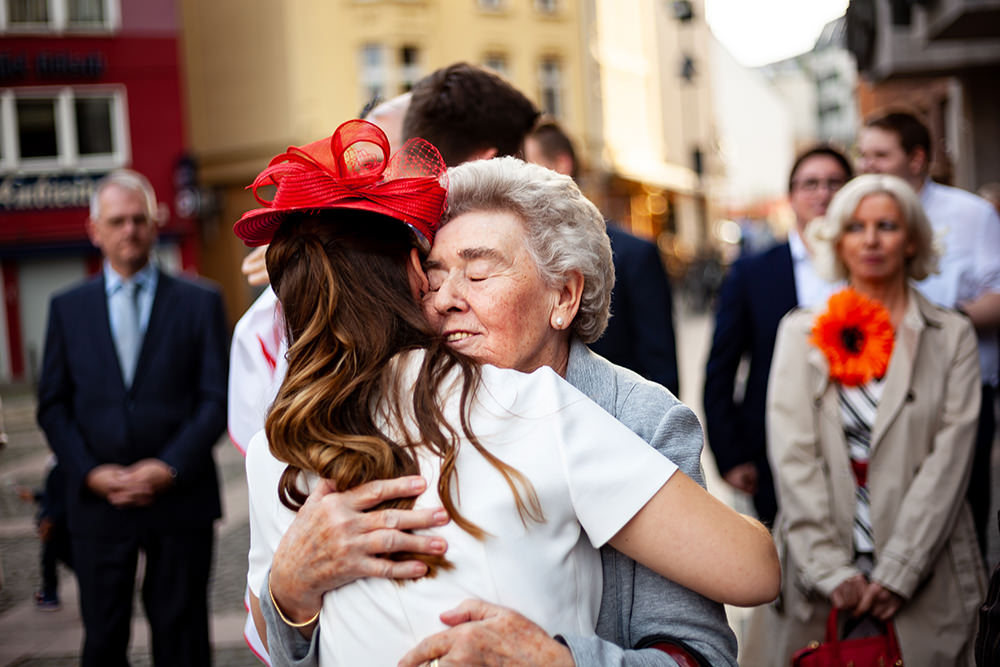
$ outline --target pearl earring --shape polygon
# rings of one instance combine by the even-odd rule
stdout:
[[[555,321],[556,325],[561,328],[563,326],[564,322],[563,318],[557,316],[556,320]]]

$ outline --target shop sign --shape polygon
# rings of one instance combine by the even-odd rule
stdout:
[[[37,79],[100,79],[108,68],[104,54],[97,52],[78,54],[61,51],[43,51],[30,58],[24,53],[0,52],[0,81],[8,82],[30,78],[32,72]]]
[[[17,211],[89,207],[90,199],[102,174],[79,175],[6,176],[0,181],[0,211]]]

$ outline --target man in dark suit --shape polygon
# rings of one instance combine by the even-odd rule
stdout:
[[[226,326],[221,296],[216,289],[163,274],[149,260],[156,237],[155,196],[146,178],[122,169],[101,180],[92,199],[88,231],[92,242],[103,252],[103,274],[52,298],[39,391],[38,421],[67,476],[68,518],[85,630],[82,665],[126,665],[138,554],[144,552],[146,565],[141,597],[151,628],[154,665],[210,665],[207,592],[214,534],[213,521],[222,515],[212,447],[225,429],[227,358]]]
[[[670,285],[655,244],[628,233],[609,224],[607,230],[612,245],[615,279],[611,305],[611,318],[603,336],[589,347],[613,363],[630,369],[667,388],[676,396],[680,391],[672,313],[672,298]],[[555,122],[541,122],[526,138],[524,147],[525,159],[576,179],[578,167],[574,148],[569,138]]]
[[[842,153],[827,145],[819,145],[800,154],[793,165],[789,180],[789,200],[796,217],[796,226],[789,233],[789,241],[757,255],[741,259],[733,264],[719,294],[713,340],[706,368],[704,403],[708,439],[721,475],[733,487],[752,495],[759,518],[769,526],[777,511],[777,503],[766,448],[765,415],[768,380],[778,324],[791,308],[818,305],[828,297],[834,287],[821,280],[813,271],[803,238],[806,225],[813,219],[824,214],[834,194],[852,175],[851,165]],[[748,363],[746,384],[737,389],[738,368],[745,357]]]

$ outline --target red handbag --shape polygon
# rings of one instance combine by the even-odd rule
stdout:
[[[791,662],[792,667],[903,667],[903,662],[900,650],[892,621],[886,624],[886,633],[876,636],[844,640],[840,639],[837,627],[837,611],[835,607],[828,615],[825,642],[814,642],[809,646],[794,652]]]

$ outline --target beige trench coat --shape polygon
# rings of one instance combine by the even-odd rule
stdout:
[[[894,620],[906,667],[973,665],[972,647],[977,625],[977,609],[985,595],[985,573],[965,495],[971,467],[981,393],[976,337],[967,318],[933,305],[911,288],[905,316],[898,329],[873,430],[868,474],[876,560],[872,578],[906,599]],[[829,382],[826,358],[808,340],[816,312],[794,311],[785,317],[779,328],[770,378],[767,404],[769,456],[775,475],[780,511],[775,523],[775,536],[783,566],[781,595],[775,603],[753,611],[740,664],[765,667],[787,665],[793,651],[823,637],[831,593],[839,583],[859,572],[853,565],[852,525],[855,508],[855,484],[841,421],[837,388]]]

